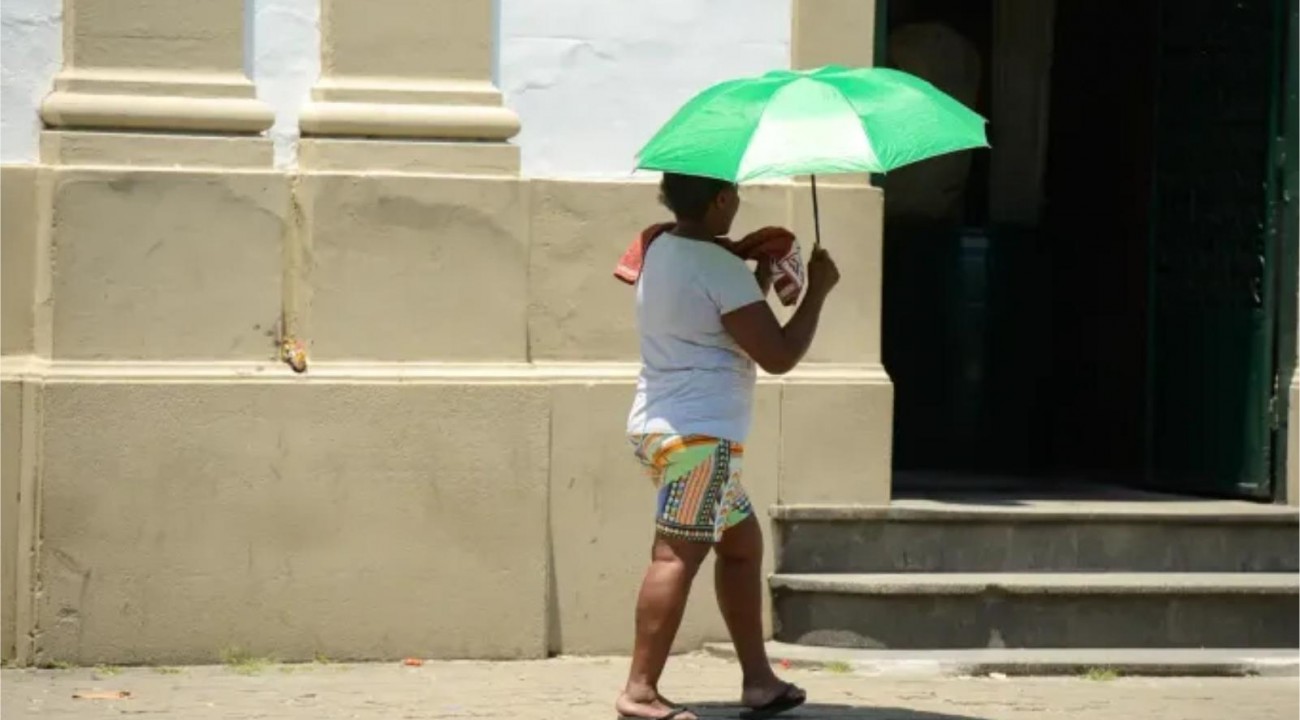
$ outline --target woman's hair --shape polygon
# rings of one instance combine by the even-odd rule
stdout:
[[[734,187],[733,183],[712,178],[674,173],[664,173],[660,186],[660,202],[681,219],[695,221],[703,220],[711,203],[725,190]]]

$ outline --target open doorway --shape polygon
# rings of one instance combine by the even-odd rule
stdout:
[[[1267,500],[1273,498],[1280,436],[1277,388],[1286,386],[1295,352],[1295,232],[1286,233],[1284,171],[1269,164],[1285,125],[1287,3],[1283,0],[1183,0],[888,0],[881,22],[882,62],[921,75],[988,117],[993,151],[941,159],[896,172],[882,181],[886,193],[883,336],[884,361],[896,385],[894,494],[905,495],[938,490],[1040,492],[1103,485]]]

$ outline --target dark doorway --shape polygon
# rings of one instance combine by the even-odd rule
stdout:
[[[1056,397],[1050,411],[1051,443],[1049,471],[1120,484],[1139,484],[1145,476],[1147,408],[1149,249],[1156,83],[1154,69],[1155,16],[1153,0],[1064,0],[1058,4],[1056,43],[1051,80],[1052,98],[1044,231],[1052,288],[1048,301],[1053,311],[1050,383]]]
[[[885,364],[895,382],[895,491],[1046,489],[1092,483],[1155,488],[1172,492],[1271,499],[1282,437],[1277,417],[1295,354],[1295,233],[1287,226],[1286,170],[1296,159],[1273,162],[1285,144],[1287,30],[1295,11],[1283,0],[1042,0],[887,0],[881,61],[922,75],[989,117],[993,152],[923,164],[882,179],[886,194],[883,337]]]

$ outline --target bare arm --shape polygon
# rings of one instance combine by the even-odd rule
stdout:
[[[839,279],[838,271],[825,250],[817,249],[809,263],[809,287],[802,302],[789,322],[782,328],[770,307],[765,301],[752,303],[722,316],[722,324],[739,346],[766,372],[778,375],[790,372],[805,355],[815,335],[826,298]]]
[[[766,372],[777,375],[789,373],[806,354],[816,331],[826,296],[808,294],[789,322],[782,328],[770,306],[765,301],[753,303],[722,316],[723,326],[743,350]]]

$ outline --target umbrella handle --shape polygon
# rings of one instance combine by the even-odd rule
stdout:
[[[817,191],[816,176],[814,174],[810,176],[812,195],[812,206],[814,217],[815,236],[814,251],[820,247],[820,229],[819,212]]]

